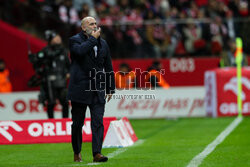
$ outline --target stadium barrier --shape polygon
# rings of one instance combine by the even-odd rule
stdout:
[[[72,122],[71,119],[51,119],[47,120],[40,120],[18,121],[0,121],[0,144],[21,144],[42,143],[52,143],[71,142],[71,126]],[[86,118],[83,128],[83,142],[92,142],[92,136],[90,120],[89,118]],[[105,117],[103,121],[104,127],[104,139],[105,137],[111,121],[116,120],[116,117]]]
[[[204,87],[172,87],[169,89],[160,89],[144,91],[145,90],[125,90],[121,91],[117,90],[113,96],[111,101],[106,105],[106,110],[104,116],[109,117],[115,117],[120,118],[125,117],[138,119],[145,118],[155,118],[178,117],[202,117],[206,116],[204,105],[205,89]],[[6,94],[0,94],[0,120],[23,120],[46,119],[47,117],[46,110],[39,103],[37,98],[39,92],[35,91],[31,92],[21,92]],[[61,106],[57,105],[55,108],[55,118],[61,118],[62,115],[61,110]],[[87,117],[90,117],[89,111],[87,111]]]
[[[237,85],[236,68],[225,68],[221,69],[216,69],[208,71],[205,74],[205,87],[206,91],[205,106],[207,114],[207,115],[215,117],[228,116],[234,116],[238,114],[237,101]],[[246,67],[242,69],[242,97],[243,106],[242,111],[243,115],[250,115],[250,68]]]
[[[103,143],[103,148],[118,147],[125,147],[133,145],[138,139],[127,117],[123,117],[123,118],[119,120],[115,120],[110,122],[110,125]]]

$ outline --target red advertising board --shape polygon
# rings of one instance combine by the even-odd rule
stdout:
[[[71,119],[49,119],[47,120],[40,120],[18,121],[0,121],[0,144],[21,144],[42,143],[54,143],[67,142],[71,142],[71,126],[72,122]],[[91,142],[92,138],[92,135],[90,122],[90,118],[86,118],[84,124],[83,129],[83,142]],[[104,138],[106,134],[111,121],[116,120],[116,117],[105,117],[103,121],[104,127]]]
[[[216,68],[219,66],[219,58],[213,57],[215,58],[181,58],[161,59],[160,61],[162,65],[162,69],[166,70],[163,76],[168,83],[172,86],[199,86],[204,85],[204,77],[205,71]],[[153,59],[141,59],[143,60],[135,59],[126,59],[122,60],[113,60],[113,64],[114,70],[115,72],[119,71],[119,65],[122,63],[127,63],[134,72],[136,68],[140,68],[141,72],[145,71],[152,65]],[[143,76],[141,80],[143,87],[143,80],[144,82]],[[138,75],[137,78],[139,78]]]
[[[206,91],[205,104],[207,113],[215,117],[228,116],[234,116],[238,114],[237,97],[237,85],[236,68],[225,68],[223,69],[217,69],[206,72],[205,77],[205,83]],[[242,111],[244,115],[250,115],[250,68],[243,68],[242,71],[242,96],[241,96],[243,104],[242,107]]]

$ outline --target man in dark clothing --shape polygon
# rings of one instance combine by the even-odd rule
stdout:
[[[29,58],[37,74],[33,76],[29,82],[29,86],[36,86],[35,81],[40,85],[40,90],[39,99],[40,103],[41,103],[47,107],[47,112],[48,118],[54,118],[54,108],[56,104],[57,98],[62,106],[62,114],[63,118],[68,118],[69,112],[68,101],[66,97],[67,95],[67,80],[69,77],[69,70],[70,64],[68,56],[68,51],[63,47],[62,42],[60,35],[55,32],[51,30],[47,30],[45,33],[45,37],[48,43],[48,45],[36,54],[29,54]],[[40,82],[39,84],[39,80],[41,80]]]
[[[100,29],[97,28],[96,21],[93,17],[85,17],[81,23],[82,31],[69,39],[69,46],[71,54],[71,60],[72,60],[70,72],[70,81],[68,91],[68,99],[71,100],[72,108],[72,118],[73,122],[72,127],[72,143],[74,154],[74,162],[82,162],[81,154],[82,136],[82,127],[84,123],[86,108],[89,107],[91,115],[92,143],[93,162],[105,162],[109,159],[102,155],[101,151],[103,139],[104,128],[103,123],[103,119],[105,103],[105,99],[107,98],[107,102],[110,100],[115,89],[114,73],[111,60],[109,48],[105,40],[100,37]],[[104,95],[106,90],[106,96]]]

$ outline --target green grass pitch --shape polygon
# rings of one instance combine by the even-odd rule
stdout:
[[[142,144],[130,147],[123,152],[109,159],[108,163],[102,163],[97,166],[118,167],[122,166],[135,167],[160,167],[164,166],[169,167],[186,167],[190,160],[201,152],[210,143],[232,122],[234,118],[183,118],[178,120],[167,120],[163,119],[147,120],[131,120],[131,123],[139,139],[144,141]],[[60,143],[58,144],[41,144],[19,145],[0,145],[0,167],[46,167],[51,166],[56,167],[87,166],[87,164],[92,162],[91,149],[91,143],[83,143],[82,150],[83,163],[77,163],[73,162],[73,155],[72,148],[70,143]],[[214,151],[206,157],[200,166],[203,167],[245,167],[250,166],[250,117],[244,117],[243,121],[240,124],[222,143],[218,145]],[[121,148],[105,148],[102,152],[105,156]]]

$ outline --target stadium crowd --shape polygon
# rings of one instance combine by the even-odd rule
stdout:
[[[102,36],[106,39],[109,44],[111,52],[113,58],[169,58],[174,56],[199,55],[219,55],[224,51],[229,49],[229,42],[235,39],[236,36],[241,36],[246,44],[250,43],[247,37],[249,10],[249,2],[245,0],[92,0],[7,0],[9,1],[0,0],[0,19],[8,22],[30,32],[33,32],[39,36],[48,28],[58,31],[64,37],[64,42],[67,46],[68,37],[80,30],[80,20],[84,17],[90,15],[96,17],[102,29]],[[245,50],[247,54],[250,51]]]

